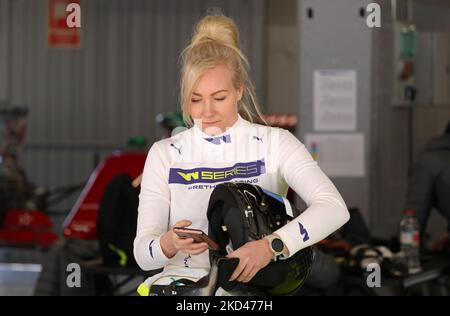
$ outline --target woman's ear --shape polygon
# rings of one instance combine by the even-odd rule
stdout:
[[[239,102],[242,98],[244,89],[244,85],[242,83],[238,89],[238,100]]]

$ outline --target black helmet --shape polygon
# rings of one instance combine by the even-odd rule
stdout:
[[[211,256],[227,256],[227,247],[232,246],[233,249],[237,249],[249,241],[261,239],[277,230],[294,218],[288,214],[287,208],[295,209],[286,199],[272,192],[264,190],[260,186],[243,183],[237,183],[230,182],[217,185],[211,195],[207,212],[209,223],[209,236],[220,245],[221,249],[216,252],[211,252]],[[272,262],[264,268],[260,270],[248,284],[262,289],[269,294],[278,295],[286,295],[298,290],[305,281],[310,271],[314,255],[311,246],[299,251],[289,258]],[[233,281],[220,285],[226,290],[232,290],[237,283]]]

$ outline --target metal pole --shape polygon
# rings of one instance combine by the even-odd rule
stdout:
[[[397,21],[397,0],[391,0],[391,16],[393,24]]]
[[[413,0],[408,0],[407,5],[407,16],[408,22],[412,23],[413,21]]]

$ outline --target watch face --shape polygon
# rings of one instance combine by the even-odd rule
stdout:
[[[272,249],[276,252],[282,252],[283,248],[284,248],[284,244],[282,240],[278,238],[276,238],[272,240]]]

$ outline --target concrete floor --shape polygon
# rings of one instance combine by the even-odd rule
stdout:
[[[42,255],[41,251],[34,249],[22,248],[0,247],[0,296],[26,296],[33,295],[35,284],[42,268],[40,263],[42,259]]]
[[[41,264],[25,263],[0,263],[0,296],[29,296],[33,295],[34,288],[38,277],[41,270]]]
[[[32,296],[34,293],[35,286],[42,268],[43,257],[46,254],[37,249],[6,247],[0,246],[0,296]],[[143,280],[140,278],[135,278],[122,287],[115,295],[137,295],[136,290],[138,286]],[[117,284],[124,280],[126,276],[117,275],[111,277],[112,284]]]

